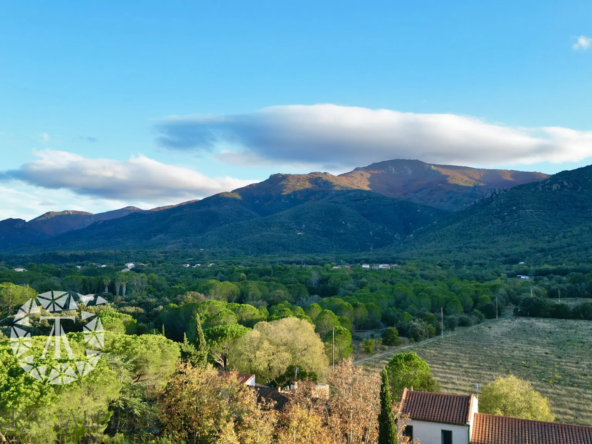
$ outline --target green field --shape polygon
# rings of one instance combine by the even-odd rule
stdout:
[[[549,399],[551,407],[559,422],[592,426],[592,322],[586,321],[543,319],[512,318],[473,327],[453,336],[411,349],[426,360],[446,393],[466,394],[474,391],[474,383],[487,384],[498,375],[513,374],[532,383],[536,389]],[[390,356],[381,356],[361,364],[371,370],[379,371],[388,361]]]

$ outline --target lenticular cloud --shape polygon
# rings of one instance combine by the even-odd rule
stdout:
[[[580,161],[592,154],[592,133],[557,127],[531,128],[515,128],[486,122],[472,117],[450,114],[426,114],[408,113],[385,109],[373,109],[322,104],[309,106],[297,105],[271,107],[247,114],[221,116],[171,117],[157,124],[158,142],[169,149],[219,152],[218,156],[228,161],[239,158],[241,162],[285,161],[348,167],[364,165],[373,162],[396,158],[413,158],[435,163],[451,163],[482,166],[495,164]]]

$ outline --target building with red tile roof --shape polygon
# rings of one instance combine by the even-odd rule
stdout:
[[[401,404],[401,414],[409,418],[405,431],[405,434],[414,440],[419,439],[422,444],[470,444],[473,419],[478,409],[478,399],[473,395],[465,396],[413,391],[405,388],[402,395]]]
[[[421,392],[404,389],[400,408],[401,414],[409,419],[405,432],[407,436],[420,440],[421,444],[592,444],[592,427],[588,427],[549,422],[537,421],[478,413],[478,399],[473,395],[468,396]]]
[[[557,423],[537,421],[485,414],[476,414],[475,417],[471,444],[592,444],[592,427],[587,427]]]

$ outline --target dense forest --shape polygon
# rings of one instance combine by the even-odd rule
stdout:
[[[503,264],[446,262],[430,263],[408,261],[397,264],[346,263],[344,257],[329,263],[288,263],[288,259],[223,258],[199,251],[182,253],[145,251],[130,253],[46,254],[35,256],[6,257],[0,268],[0,355],[4,365],[0,371],[0,408],[5,419],[14,408],[29,415],[42,414],[59,422],[72,403],[98,421],[96,439],[119,435],[131,439],[162,439],[171,429],[163,405],[171,407],[171,398],[162,398],[165,388],[174,387],[176,375],[188,374],[206,364],[209,368],[255,374],[257,383],[272,387],[289,387],[297,380],[315,382],[335,381],[335,373],[351,365],[352,352],[373,354],[376,345],[391,346],[407,341],[420,341],[459,327],[475,325],[487,319],[513,314],[507,307],[515,307],[516,315],[592,319],[590,303],[567,304],[563,301],[590,297],[592,286],[592,266],[530,266],[524,263]],[[37,381],[24,373],[10,338],[12,324],[19,319],[19,307],[30,299],[50,291],[61,291],[73,297],[90,294],[101,296],[105,304],[65,308],[60,314],[74,319],[67,335],[75,351],[84,349],[85,316],[96,315],[105,331],[103,358],[96,369],[78,383],[58,387]],[[40,355],[53,326],[40,313],[32,316],[27,330],[33,335],[31,353]],[[35,432],[55,437],[66,429],[46,427]],[[87,429],[66,428],[70,434],[90,440]],[[430,379],[416,386],[437,391],[437,383]],[[361,333],[373,332],[371,339],[355,342]],[[149,427],[141,421],[146,416],[159,419]],[[211,384],[213,375],[207,371],[200,373]],[[274,437],[286,432],[274,429]],[[241,402],[251,402],[247,395]],[[394,389],[393,398],[401,395]]]

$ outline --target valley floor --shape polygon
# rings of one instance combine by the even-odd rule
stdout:
[[[410,349],[427,361],[445,393],[466,394],[474,392],[475,382],[484,385],[492,381],[496,376],[512,374],[529,382],[549,400],[551,407],[559,422],[592,426],[592,328],[592,322],[585,321],[525,318],[510,318],[468,328],[457,334]],[[393,348],[393,352],[359,363],[372,371],[380,371],[397,350]]]

